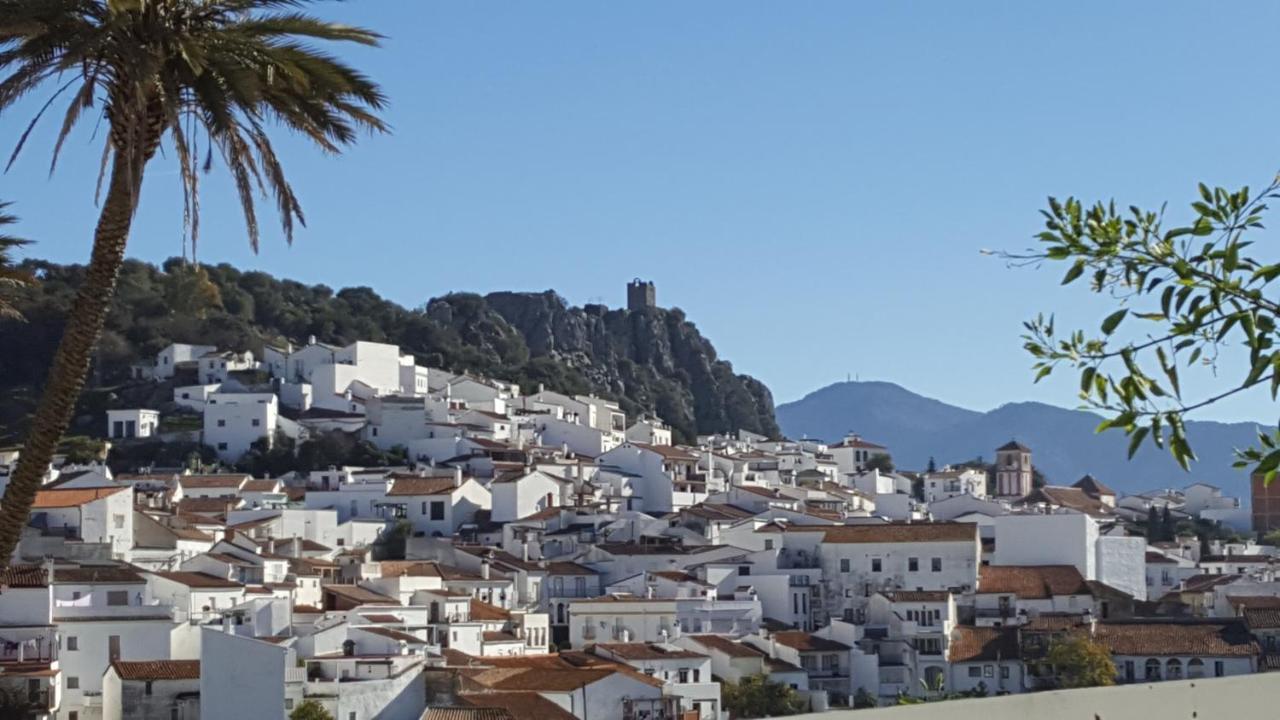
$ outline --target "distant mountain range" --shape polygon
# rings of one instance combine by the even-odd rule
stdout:
[[[888,446],[898,467],[905,469],[925,469],[931,456],[939,466],[981,456],[991,462],[995,448],[1014,438],[1033,449],[1033,463],[1052,484],[1071,484],[1088,472],[1120,493],[1134,493],[1156,488],[1181,487],[1197,481],[1210,483],[1248,501],[1248,475],[1232,467],[1234,449],[1256,443],[1256,423],[1187,422],[1189,438],[1200,460],[1187,472],[1182,471],[1167,453],[1152,446],[1145,447],[1131,460],[1127,460],[1127,438],[1120,431],[1094,432],[1101,418],[1090,412],[1071,410],[1036,402],[1009,403],[985,413],[949,405],[886,382],[843,382],[824,387],[797,401],[777,406],[776,416],[783,433],[792,438],[809,437],[835,441],[852,431],[871,441]]]

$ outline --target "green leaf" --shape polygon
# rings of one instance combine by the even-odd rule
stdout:
[[[1102,333],[1109,335],[1112,334],[1128,313],[1128,309],[1121,309],[1110,314],[1103,322],[1101,326]]]
[[[1085,268],[1085,260],[1077,260],[1067,272],[1061,282],[1062,285],[1069,284],[1081,276]]]
[[[1132,459],[1139,448],[1142,442],[1150,432],[1150,428],[1144,426],[1136,429],[1132,434],[1130,438],[1130,442],[1128,448],[1128,458]]]

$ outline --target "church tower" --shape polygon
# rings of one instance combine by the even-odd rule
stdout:
[[[1015,441],[1011,441],[996,450],[996,496],[1010,498],[1022,498],[1033,490],[1032,475],[1031,449]]]

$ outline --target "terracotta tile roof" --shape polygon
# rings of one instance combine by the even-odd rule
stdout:
[[[1116,493],[1091,475],[1087,474],[1071,486],[1081,490],[1092,497],[1107,496],[1115,497]]]
[[[506,711],[513,720],[576,720],[575,716],[554,702],[534,692],[504,692],[475,695],[459,694],[456,700],[475,708],[498,709]],[[491,720],[488,718],[476,718],[475,720]]]
[[[36,493],[32,509],[50,509],[77,507],[110,496],[128,489],[127,487],[98,487],[96,488],[79,488],[40,490]]]
[[[1176,560],[1167,556],[1160,552],[1148,550],[1145,554],[1145,560],[1147,564],[1177,564]]]
[[[54,584],[143,584],[147,581],[132,568],[118,566],[83,566],[71,568],[54,568]]]
[[[48,586],[47,575],[43,565],[13,565],[4,569],[0,576],[0,587],[11,588],[36,588]]]
[[[1280,608],[1244,608],[1243,615],[1245,621],[1250,629],[1275,629],[1280,628]]]
[[[613,669],[550,669],[531,667],[502,667],[485,670],[467,677],[467,681],[476,685],[502,691],[522,691],[563,692],[575,690],[599,681],[614,674]]]
[[[753,647],[735,641],[727,637],[718,635],[691,635],[690,638],[706,648],[719,651],[732,658],[763,657],[764,653]]]
[[[1234,620],[1199,622],[1110,622],[1098,624],[1095,639],[1108,647],[1113,655],[1182,656],[1254,656],[1260,649],[1242,622]]]
[[[230,508],[236,506],[240,501],[232,496],[222,497],[183,498],[176,504],[180,513],[197,515],[204,514],[214,515],[224,513]]]
[[[846,651],[850,649],[846,644],[824,638],[802,631],[773,632],[772,637],[778,644],[803,652],[808,651]]]
[[[1233,607],[1251,609],[1280,609],[1280,597],[1272,596],[1242,596],[1228,595],[1227,600]]]
[[[976,627],[959,625],[952,629],[948,651],[948,662],[968,662],[1016,659],[1020,657],[1017,628]]]
[[[148,680],[198,680],[200,676],[200,660],[156,660],[130,661],[116,660],[111,663],[121,680],[139,681]]]
[[[240,490],[243,492],[277,492],[279,485],[278,480],[262,479],[255,479],[244,483]]]
[[[491,707],[469,707],[429,707],[421,717],[421,720],[514,720],[513,716],[505,708]]]
[[[357,585],[345,584],[329,584],[322,586],[322,592],[334,594],[358,603],[399,604],[397,600],[362,587]]]
[[[512,633],[501,631],[483,631],[482,636],[483,642],[495,643],[518,642],[523,642]]]
[[[189,475],[179,477],[179,482],[184,488],[199,489],[224,488],[239,488],[244,484],[252,479],[250,475],[230,473],[230,474]]]
[[[731,504],[721,503],[709,503],[705,502],[684,509],[680,512],[714,521],[734,521],[753,517],[756,513],[738,507]]]
[[[365,614],[360,617],[373,623],[388,623],[397,624],[403,622],[400,618],[394,615],[388,614]]]
[[[482,601],[473,598],[470,602],[470,607],[471,619],[474,621],[504,621],[510,619],[510,612],[504,609]]]
[[[1047,599],[1053,596],[1074,595],[1091,595],[1091,590],[1075,566],[1065,565],[1046,565],[1042,566],[980,566],[977,592],[981,594],[1012,593],[1020,599]]]
[[[1031,452],[1030,448],[1014,440],[1011,441],[997,448],[997,452],[1002,451],[1012,451]]]
[[[838,526],[791,526],[788,531],[819,531],[824,533],[824,542],[836,544],[871,543],[944,542],[970,542],[976,545],[978,537],[977,524],[948,522],[923,523],[890,523]]]
[[[189,587],[207,589],[230,589],[241,588],[244,586],[237,582],[204,573],[179,571],[171,572],[165,572],[153,571],[152,575],[185,585]]]
[[[846,438],[838,443],[828,446],[830,449],[849,448],[872,449],[878,449],[883,450],[887,448],[882,445],[864,440],[860,438]]]
[[[708,657],[707,655],[683,649],[675,646],[649,643],[609,643],[596,645],[597,650],[604,650],[612,656],[627,660],[695,659]]]
[[[403,496],[440,495],[451,494],[455,488],[453,477],[442,478],[412,477],[403,477],[394,480],[391,489],[387,492],[387,496]]]
[[[1092,497],[1079,488],[1047,485],[1034,490],[1021,500],[1022,504],[1044,503],[1054,506],[1062,507],[1093,516],[1109,516],[1113,514],[1113,510],[1099,500]]]

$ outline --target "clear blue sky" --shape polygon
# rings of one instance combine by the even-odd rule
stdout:
[[[1057,310],[1062,324],[1096,324],[1105,306],[1057,285],[1060,271],[1009,270],[979,249],[1028,247],[1045,196],[1074,194],[1151,205],[1189,201],[1195,182],[1262,185],[1280,168],[1280,83],[1273,74],[1280,5],[1270,2],[943,2],[440,2],[368,0],[318,6],[322,14],[373,27],[389,36],[384,49],[349,55],[386,85],[395,131],[334,160],[287,141],[284,150],[310,222],[290,249],[272,232],[253,256],[223,174],[207,180],[201,258],[331,286],[366,285],[408,306],[452,290],[557,290],[572,302],[623,303],[624,283],[635,275],[656,281],[660,304],[681,306],[737,369],[766,380],[780,403],[847,376],[894,381],[940,399],[980,409],[1023,398],[1074,405],[1074,383],[1066,378],[1034,387],[1019,340],[1020,322],[1040,310]],[[0,196],[15,200],[37,257],[84,262],[93,225],[92,187],[99,149],[84,128],[52,180],[45,178],[54,119],[33,138],[31,150],[0,183]],[[132,256],[157,262],[181,252],[181,210],[174,167],[153,163],[131,246]],[[1204,417],[1275,419],[1270,401],[1258,396],[1218,408]],[[0,137],[11,143],[25,119],[0,117]]]

